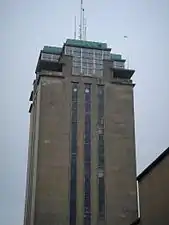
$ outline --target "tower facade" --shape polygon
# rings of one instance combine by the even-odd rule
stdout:
[[[135,70],[125,69],[125,62],[120,55],[111,53],[111,49],[107,47],[107,43],[102,43],[68,39],[61,48],[46,46],[41,50],[36,70],[36,78],[33,84],[33,90],[30,97],[31,105],[29,110],[30,114],[30,133],[28,155],[28,163],[26,193],[24,225],[110,225],[114,224],[119,225],[130,225],[137,217],[136,165],[135,154],[134,116],[133,95],[133,83],[131,78]]]

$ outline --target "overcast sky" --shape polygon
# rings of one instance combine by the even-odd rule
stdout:
[[[68,38],[72,38],[74,31],[74,16],[79,14],[80,0],[61,0],[63,1],[51,0],[46,1],[38,0],[0,0],[0,48],[1,52],[0,67],[0,91],[1,95],[0,138],[0,221],[1,225],[22,225],[24,208],[25,181],[28,139],[29,117],[28,111],[29,105],[28,99],[32,88],[32,82],[35,75],[34,73],[40,49],[45,45],[62,46],[63,42]],[[85,0],[84,4],[88,23],[87,39],[96,41],[107,42],[114,53],[122,53],[125,57],[129,57],[130,66],[136,70],[134,78],[136,85],[134,89],[135,93],[136,144],[138,172],[142,171],[151,162],[163,151],[169,146],[169,71],[169,0],[102,0]],[[128,35],[128,40],[124,40],[124,35]]]

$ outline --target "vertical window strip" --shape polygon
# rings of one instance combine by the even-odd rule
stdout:
[[[104,219],[105,217],[105,193],[104,174],[104,86],[98,86],[98,205],[99,217],[100,219]]]
[[[85,114],[84,141],[84,225],[90,225],[91,223],[91,188],[90,190],[91,182],[91,85],[89,84],[85,84],[84,96],[85,102],[84,100],[85,108]]]
[[[104,51],[102,49],[102,65],[101,74],[99,75],[103,76],[103,72],[104,66],[103,62],[104,56]]]
[[[70,225],[76,225],[76,190],[77,164],[77,155],[76,157],[77,151],[77,117],[78,99],[78,84],[76,83],[72,83],[72,99],[71,118],[71,170],[70,189],[70,217],[69,221]]]
[[[81,63],[80,72],[82,75],[83,69],[82,71],[83,59],[82,55],[83,53],[83,48],[81,48],[81,54],[80,59]]]
[[[94,51],[93,54],[93,74],[95,74],[96,67],[96,63],[95,50],[92,51]]]

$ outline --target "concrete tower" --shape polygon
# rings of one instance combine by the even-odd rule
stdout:
[[[30,134],[28,156],[28,162],[26,196],[24,225],[130,225],[137,217],[136,165],[135,154],[135,143],[133,97],[133,89],[134,85],[131,79],[134,70],[125,69],[125,62],[119,54],[112,54],[106,43],[102,43],[68,39],[64,44],[62,48],[46,46],[41,50],[36,70],[36,78],[33,83],[33,90],[30,97],[31,105],[29,110],[30,114]]]

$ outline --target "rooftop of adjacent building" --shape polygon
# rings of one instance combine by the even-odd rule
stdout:
[[[169,146],[165,151],[156,158],[150,165],[146,168],[137,176],[137,180],[139,181],[145,176],[153,170],[153,168],[154,168],[164,159],[165,159],[166,156],[169,155]]]

